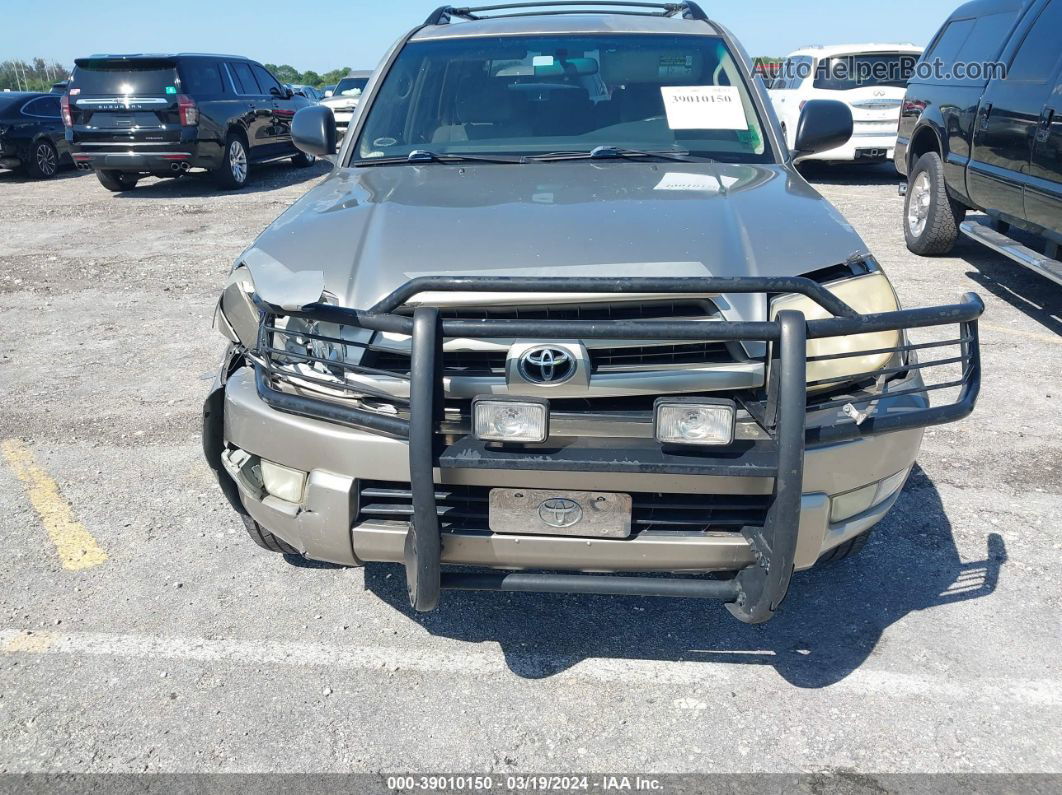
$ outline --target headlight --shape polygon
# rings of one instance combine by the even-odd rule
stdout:
[[[901,345],[902,337],[898,330],[807,340],[807,379],[809,383],[825,379],[841,378],[872,372],[887,366],[895,354],[891,349]],[[828,290],[858,312],[865,314],[883,313],[898,310],[898,303],[895,293],[885,274],[879,271],[825,285]],[[771,303],[771,320],[782,310],[798,310],[809,320],[830,318],[832,314],[808,297],[797,294],[779,296]],[[885,352],[814,361],[818,357],[877,350]],[[836,388],[840,381],[809,387],[809,392]]]
[[[343,380],[342,365],[358,365],[372,332],[365,329],[299,317],[277,317],[272,324],[276,330],[269,334],[266,341],[275,350],[271,355],[277,364],[289,366],[293,371],[308,375],[333,375]],[[223,292],[215,314],[215,325],[223,335],[251,350],[257,348],[260,319],[260,312],[253,302],[254,286],[248,267],[242,266],[235,268]]]
[[[274,358],[280,363],[287,364],[324,374],[331,373],[339,378],[343,379],[343,365],[359,365],[364,352],[364,344],[346,344],[351,343],[366,343],[372,333],[365,329],[299,317],[284,317],[277,319],[274,325],[277,330],[271,333]],[[295,355],[286,357],[284,352]]]

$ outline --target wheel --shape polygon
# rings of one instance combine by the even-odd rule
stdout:
[[[818,559],[817,564],[836,562],[857,555],[866,545],[870,536],[870,531],[868,530],[854,537],[825,553]]]
[[[32,179],[45,179],[53,177],[58,169],[58,155],[54,146],[47,140],[36,141],[32,146],[29,157],[25,165],[25,171]]]
[[[941,157],[935,152],[928,152],[919,158],[910,174],[904,212],[904,230],[907,247],[913,253],[925,256],[946,254],[951,250],[958,236],[958,227],[965,213],[965,208],[953,201],[947,193]]]
[[[245,143],[242,137],[235,133],[230,133],[226,139],[222,163],[220,167],[212,172],[215,180],[221,189],[239,189],[245,185],[249,175],[249,159]]]
[[[305,168],[314,165],[317,159],[315,156],[305,153],[300,151],[290,159],[294,166],[300,168]]]
[[[119,192],[133,189],[136,185],[139,179],[138,175],[130,173],[112,170],[100,170],[95,173],[99,181],[105,188],[113,192]]]
[[[269,551],[289,555],[299,555],[300,553],[293,547],[263,528],[249,516],[241,515],[246,529],[252,540],[260,547]]]

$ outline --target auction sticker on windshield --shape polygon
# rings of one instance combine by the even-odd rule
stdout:
[[[705,129],[724,130],[748,130],[748,125],[738,88],[733,86],[687,86],[677,87],[661,86],[668,125],[673,130]]]

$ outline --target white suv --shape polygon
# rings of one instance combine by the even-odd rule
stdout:
[[[846,161],[865,163],[876,163],[892,160],[896,141],[899,116],[907,82],[922,52],[922,48],[909,44],[865,44],[804,48],[789,55],[784,62],[778,76],[771,85],[769,93],[789,145],[793,144],[801,111],[810,99],[838,99],[851,107],[854,123],[854,133],[847,143],[834,149],[802,157],[797,160]]]
[[[340,81],[333,90],[331,94],[320,102],[331,109],[335,120],[338,138],[342,139],[351,121],[372,73],[371,71],[354,71]]]

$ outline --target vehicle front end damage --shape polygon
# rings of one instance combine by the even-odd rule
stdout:
[[[869,530],[893,506],[916,457],[924,427],[958,420],[973,411],[980,382],[977,322],[984,305],[971,293],[955,305],[900,310],[888,281],[868,256],[806,277],[571,277],[448,275],[413,277],[365,310],[341,306],[318,272],[291,272],[253,248],[234,271],[220,303],[216,322],[232,344],[205,410],[204,450],[234,508],[288,551],[353,567],[371,561],[404,563],[411,605],[419,611],[433,610],[445,588],[702,597],[722,600],[742,622],[769,620],[785,597],[792,574]],[[931,407],[930,393],[947,397]]]

